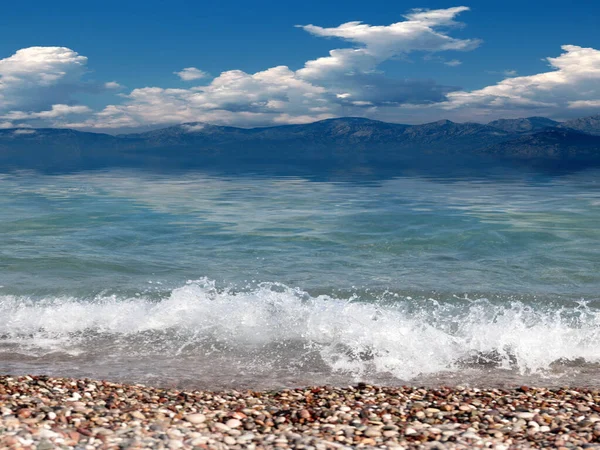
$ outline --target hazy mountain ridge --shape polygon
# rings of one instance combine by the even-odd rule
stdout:
[[[580,131],[589,134],[596,135],[600,135],[600,114],[592,116],[571,120],[563,123],[562,126],[568,128]]]
[[[456,123],[449,121],[441,121],[420,125],[409,125],[389,123],[361,118],[339,118],[325,120],[304,125],[293,125],[248,129],[216,126],[198,123],[187,123],[164,129],[132,135],[124,135],[128,138],[142,139],[152,145],[186,145],[200,143],[209,144],[246,143],[252,142],[266,145],[270,143],[319,146],[368,145],[392,145],[397,149],[407,148],[414,149],[429,149],[434,146],[441,145],[474,148],[480,144],[481,139],[501,141],[511,137],[508,133],[490,126],[474,123]]]
[[[166,167],[199,168],[212,165],[280,164],[286,167],[295,165],[336,167],[397,165],[405,167],[435,165],[465,165],[519,163],[533,162],[564,165],[577,164],[600,165],[600,115],[561,123],[541,117],[496,120],[488,124],[470,123],[456,123],[446,120],[419,125],[396,124],[361,118],[346,118],[330,119],[312,123],[248,129],[199,123],[187,123],[141,133],[118,135],[84,132],[66,129],[0,129],[0,169],[29,168],[44,170],[74,170],[117,166],[134,167]]]
[[[514,133],[518,134],[523,133],[529,133],[543,130],[552,127],[560,126],[560,122],[555,121],[544,117],[528,117],[530,118],[508,119],[500,119],[488,123],[488,125],[502,130],[509,133]]]

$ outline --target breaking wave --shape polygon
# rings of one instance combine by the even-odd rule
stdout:
[[[383,376],[406,381],[438,373],[453,373],[475,367],[505,369],[521,374],[550,374],[556,364],[600,364],[600,310],[584,302],[558,307],[515,301],[496,302],[485,299],[418,300],[388,293],[377,302],[362,300],[358,294],[345,299],[326,295],[312,296],[302,290],[275,283],[263,283],[251,289],[218,289],[212,280],[189,281],[163,299],[103,297],[85,301],[72,298],[32,299],[7,296],[0,297],[0,355],[14,355],[6,359],[2,369],[11,370],[10,361],[25,359],[55,361],[61,357],[75,361],[79,358],[113,360],[125,359],[130,366],[137,360],[163,361],[164,370],[175,370],[179,360],[196,370],[226,370],[225,360],[234,361],[247,372],[265,373],[284,365],[291,371],[349,375],[355,379]]]

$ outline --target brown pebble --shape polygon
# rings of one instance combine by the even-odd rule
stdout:
[[[311,417],[311,415],[309,411],[304,409],[299,412],[299,416],[304,419],[310,419]]]
[[[363,385],[359,388],[318,387],[270,392],[227,392],[183,391],[101,382],[49,378],[0,376],[0,448],[35,448],[48,450],[61,447],[95,448],[167,448],[173,450],[185,448],[212,449],[239,448],[319,448],[328,449],[357,448],[445,448],[452,449],[483,448],[580,448],[596,445],[600,437],[600,391],[584,389],[555,389],[533,388],[502,389],[382,387]]]
[[[29,418],[32,414],[32,410],[28,408],[22,408],[18,410],[17,415],[20,419],[25,419]]]

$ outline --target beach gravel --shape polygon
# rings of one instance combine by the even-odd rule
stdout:
[[[4,376],[0,378],[0,449],[135,449],[140,448],[177,449],[271,449],[420,448],[426,449],[513,448],[552,448],[567,449],[600,448],[600,391],[585,389],[552,389],[525,387],[510,390],[465,388],[446,388],[380,387],[363,384],[346,388],[316,387],[269,392],[231,391],[216,392],[168,390],[138,385],[125,385],[102,381],[31,376],[16,377]]]

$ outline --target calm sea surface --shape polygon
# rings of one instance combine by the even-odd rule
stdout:
[[[162,385],[211,388],[251,386],[265,388],[314,384],[347,384],[358,380],[382,383],[505,385],[521,383],[600,385],[600,171],[552,176],[519,173],[492,177],[404,177],[370,182],[323,181],[300,178],[252,176],[221,177],[198,173],[172,174],[110,171],[60,175],[25,173],[0,175],[0,373],[35,373],[102,378]]]

